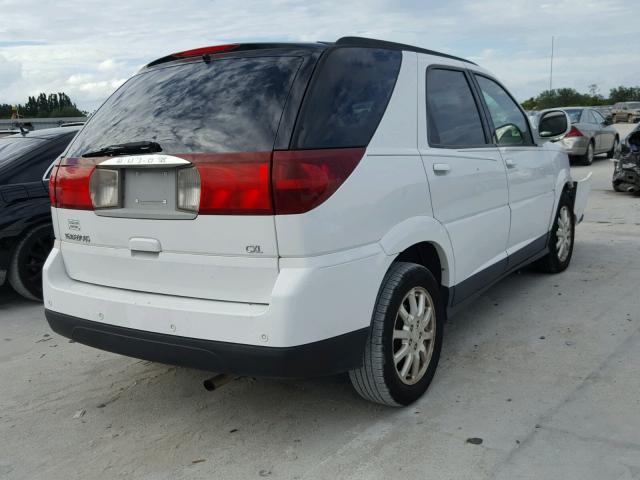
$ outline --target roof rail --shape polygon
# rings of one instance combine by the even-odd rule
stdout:
[[[448,58],[470,63],[476,65],[475,63],[463,58],[435,51],[400,43],[386,41],[362,37],[357,37],[350,36],[346,37],[342,37],[335,42],[335,45],[345,45],[367,47],[373,47],[387,49],[403,50],[426,54]]]

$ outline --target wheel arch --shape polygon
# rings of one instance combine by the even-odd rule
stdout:
[[[394,227],[380,241],[381,246],[387,255],[394,257],[393,261],[408,261],[422,265],[430,270],[441,286],[449,287],[455,284],[455,268],[453,251],[449,237],[443,225],[431,217],[414,217],[405,220]]]

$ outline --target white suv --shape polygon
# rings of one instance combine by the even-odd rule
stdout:
[[[43,273],[46,317],[53,330],[78,342],[125,355],[235,375],[302,377],[348,372],[355,388],[366,399],[389,405],[407,405],[422,395],[432,380],[440,353],[445,317],[496,281],[532,261],[549,273],[566,269],[572,256],[575,223],[581,219],[591,182],[572,180],[566,153],[547,140],[560,138],[570,127],[563,111],[545,112],[535,133],[517,102],[488,72],[469,61],[406,45],[348,36],[332,44],[233,44],[177,53],[152,62],[122,86],[95,113],[55,165],[50,188],[56,240]]]

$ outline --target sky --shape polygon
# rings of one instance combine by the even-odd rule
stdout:
[[[522,101],[549,87],[551,36],[555,37],[553,88],[571,87],[586,93],[590,84],[595,84],[606,95],[611,87],[640,85],[640,24],[637,0],[555,0],[550,2],[518,0],[338,0],[291,1],[219,0],[100,0],[0,0],[0,103],[24,103],[29,95],[65,91],[82,110],[93,111],[121,84],[147,63],[170,53],[203,46],[237,42],[272,41],[333,41],[342,36],[362,36],[406,43],[467,58],[490,70]]]

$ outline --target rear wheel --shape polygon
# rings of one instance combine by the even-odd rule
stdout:
[[[614,142],[611,149],[607,153],[607,158],[611,159],[612,158],[617,158],[620,149],[620,145],[619,138],[615,136]]]
[[[8,280],[15,291],[24,297],[31,300],[38,301],[42,300],[42,268],[53,245],[54,239],[52,228],[50,225],[41,225],[29,231],[20,241],[15,250],[9,267]]]
[[[549,239],[549,253],[535,263],[539,270],[549,273],[558,273],[564,271],[569,266],[573,251],[575,231],[575,218],[569,196],[563,192],[560,202],[552,230]]]
[[[591,165],[593,162],[595,152],[594,149],[594,145],[593,140],[591,140],[588,145],[585,154],[580,157],[579,156],[581,164],[586,165]]]
[[[392,265],[386,275],[377,298],[372,320],[370,335],[365,348],[362,367],[349,372],[350,379],[357,392],[367,400],[390,406],[405,406],[416,400],[426,391],[434,376],[441,350],[445,310],[440,297],[438,283],[426,267],[411,263],[397,262]]]

